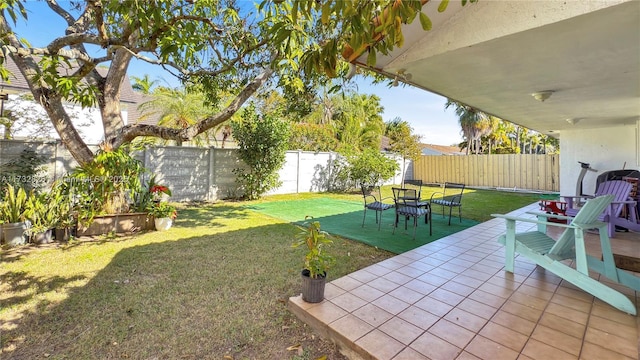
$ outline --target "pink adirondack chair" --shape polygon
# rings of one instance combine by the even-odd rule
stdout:
[[[598,218],[598,220],[608,223],[607,229],[609,237],[613,237],[615,234],[616,225],[631,230],[640,231],[640,225],[637,210],[637,203],[631,199],[630,195],[633,187],[631,183],[619,180],[612,180],[603,182],[598,186],[595,197],[611,194],[615,196],[613,201]],[[580,209],[574,202],[578,199],[584,199],[586,196],[563,196],[567,204],[566,213],[567,216],[574,217],[578,213]],[[623,217],[623,210],[626,210]]]

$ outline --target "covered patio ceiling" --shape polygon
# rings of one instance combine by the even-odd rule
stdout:
[[[634,124],[640,119],[640,1],[498,1],[484,0],[461,7],[460,0],[452,1],[445,12],[437,13],[438,1],[429,1],[422,10],[432,18],[433,30],[424,32],[417,21],[404,27],[405,45],[386,56],[379,54],[373,70],[412,85],[456,100],[508,121],[557,137],[565,130],[598,128]],[[552,91],[551,96],[542,103],[531,95],[541,91]],[[366,52],[354,61],[362,67],[366,62]]]

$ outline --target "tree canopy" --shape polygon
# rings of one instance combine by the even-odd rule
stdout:
[[[428,16],[421,11],[425,0],[403,1],[387,0],[319,1],[293,0],[264,0],[254,10],[231,0],[95,0],[60,2],[53,0],[44,0],[52,15],[61,18],[67,26],[60,29],[51,29],[53,39],[44,47],[34,47],[16,31],[16,23],[22,18],[29,22],[24,0],[4,0],[0,7],[0,74],[5,82],[10,80],[5,58],[11,57],[27,81],[35,100],[43,107],[64,144],[79,163],[87,163],[95,156],[83,141],[62,104],[69,101],[88,107],[95,106],[100,111],[105,139],[103,149],[117,148],[140,136],[152,136],[168,140],[187,141],[229,119],[260,87],[269,82],[287,94],[303,93],[314,88],[308,84],[347,75],[349,68],[344,60],[351,61],[363,54],[367,54],[368,64],[374,64],[378,53],[386,54],[395,47],[402,46],[404,40],[401,25],[419,19],[424,30],[432,27]],[[197,86],[203,91],[209,104],[218,105],[220,94],[231,94],[232,100],[214,114],[205,116],[185,127],[177,128],[143,124],[124,124],[119,99],[128,68],[133,58],[168,69],[188,87]],[[443,11],[449,1],[443,1],[439,11]],[[107,66],[104,72],[99,66]]]
[[[385,135],[390,139],[390,151],[399,155],[406,159],[410,159],[416,162],[422,154],[420,144],[420,136],[413,134],[413,130],[409,123],[399,118],[395,118],[386,123]]]
[[[557,153],[559,149],[559,139],[547,136],[485,113],[477,109],[448,98],[444,108],[454,107],[456,115],[458,116],[462,134],[465,140],[459,147],[466,148],[467,155],[472,150],[475,154],[486,153],[531,153]]]

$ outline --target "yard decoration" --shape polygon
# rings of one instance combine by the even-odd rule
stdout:
[[[319,221],[310,221],[305,223],[305,227],[298,235],[297,240],[292,246],[296,248],[306,244],[308,251],[305,256],[304,267],[301,273],[302,283],[302,299],[307,302],[312,303],[316,303],[321,302],[324,298],[324,291],[326,280],[327,271],[335,262],[334,257],[326,253],[325,247],[332,242],[327,233],[321,230]],[[305,220],[312,217],[306,215]]]

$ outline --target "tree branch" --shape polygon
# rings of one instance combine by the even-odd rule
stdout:
[[[47,48],[51,54],[57,53],[61,49],[67,46],[71,46],[86,43],[98,45],[101,45],[100,39],[92,35],[89,35],[85,33],[73,33],[54,39],[47,47]]]
[[[57,1],[55,0],[46,0],[46,2],[50,9],[64,19],[67,23],[67,25],[72,26],[75,22],[76,21],[71,14],[58,5]]]
[[[87,54],[77,50],[72,49],[70,50],[64,49],[60,49],[56,52],[52,52],[45,48],[31,48],[17,47],[14,45],[3,45],[2,48],[3,50],[13,54],[23,57],[31,56],[36,55],[45,55],[49,56],[56,55],[69,59],[73,59],[80,60],[84,62],[89,62],[93,63],[94,59]]]
[[[274,71],[270,68],[267,68],[259,75],[252,80],[233,100],[227,107],[217,114],[204,119],[195,124],[183,129],[175,129],[163,127],[155,125],[135,124],[127,125],[120,129],[115,137],[110,138],[106,140],[114,149],[119,147],[124,144],[130,142],[137,137],[142,136],[150,136],[159,137],[166,140],[172,140],[187,141],[192,139],[196,136],[216,126],[231,118],[250,97],[270,78]]]
[[[61,139],[76,160],[82,164],[88,162],[93,158],[93,154],[87,145],[83,141],[68,115],[64,110],[60,97],[42,81],[34,81],[41,70],[30,49],[25,49],[13,32],[9,31],[8,25],[4,16],[0,16],[0,32],[4,32],[5,35],[4,40],[10,45],[5,45],[1,47],[3,53],[10,55],[18,67],[22,75],[26,80],[35,100],[45,109]]]
[[[159,38],[159,36],[166,32],[168,28],[175,26],[175,24],[181,21],[188,20],[194,21],[206,24],[212,28],[214,32],[219,33],[223,32],[223,29],[216,27],[211,20],[203,17],[187,15],[181,15],[168,20],[163,26],[161,26],[154,32],[149,35],[149,41],[153,43]]]
[[[87,10],[92,9],[95,15],[93,16],[95,20],[97,31],[98,29],[98,35],[104,47],[106,47],[108,43],[108,37],[106,33],[106,28],[104,23],[102,7],[102,0],[95,0],[87,3]]]

